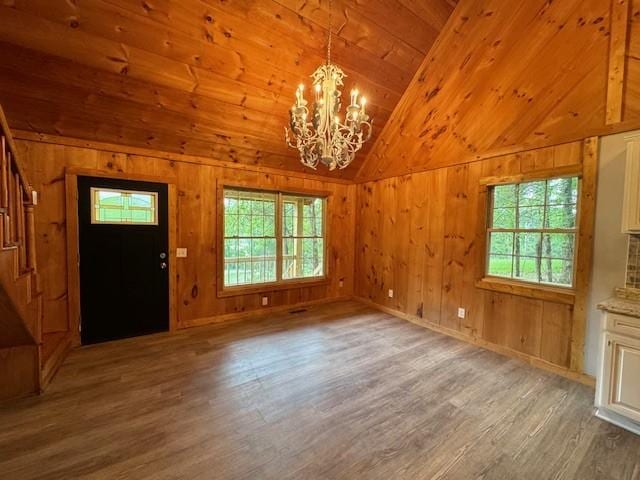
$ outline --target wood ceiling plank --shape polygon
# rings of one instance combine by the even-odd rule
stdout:
[[[361,168],[358,179],[379,178],[470,161],[484,155],[515,146],[524,148],[565,141],[582,132],[601,128],[603,107],[609,32],[609,3],[598,0],[547,2],[539,0],[514,4],[505,0],[463,0],[409,87]]]
[[[3,66],[0,88],[0,102],[11,102],[15,122],[32,130],[104,141],[125,143],[175,152],[231,156],[242,150],[242,161],[249,162],[267,155],[278,156],[274,162],[290,162],[292,170],[300,168],[296,152],[286,147],[282,138],[295,87],[323,61],[328,17],[326,2],[305,5],[291,0],[155,0],[151,2],[120,0],[99,0],[84,2],[13,0],[0,5],[0,56]],[[431,5],[413,5],[409,2],[374,0],[364,5],[350,0],[338,5],[335,24],[341,31],[334,35],[333,58],[347,71],[347,91],[353,83],[366,94],[375,123],[374,138],[383,127],[452,7],[446,0],[438,0]],[[351,169],[357,169],[373,144],[372,140],[360,151]]]
[[[335,0],[333,4],[333,24],[338,32],[342,32],[346,25],[350,24],[359,29],[360,36],[369,32],[388,33],[419,52],[426,53],[437,36],[438,30],[407,8],[401,2],[384,0],[369,0],[365,2],[350,0],[339,1]],[[324,26],[328,28],[329,10],[329,2],[321,0],[275,0],[279,3],[316,22],[327,22]]]
[[[206,42],[204,34],[197,37],[192,27],[192,35],[187,35],[173,27],[160,25],[143,16],[133,14],[123,9],[101,1],[79,4],[75,4],[59,0],[17,0],[14,8],[28,15],[36,16],[67,27],[71,34],[80,31],[164,57],[193,68],[202,76],[211,71],[246,84],[278,93],[284,90],[292,96],[298,83],[305,78],[300,76],[300,70],[311,73],[325,60],[321,43],[313,49],[303,48],[291,38],[284,38],[255,26],[252,33],[236,41],[235,32],[229,32],[224,46],[214,41]],[[382,59],[376,58],[369,62],[358,62],[356,80],[369,95],[373,103],[388,99],[387,109],[391,110],[410,79],[410,73],[390,65],[386,65]],[[250,39],[263,37],[269,41],[265,44],[260,44]],[[198,16],[201,23],[206,21]]]
[[[340,60],[342,50],[349,55],[354,45],[382,58],[390,63],[402,67],[409,66],[414,71],[420,64],[415,61],[424,55],[427,50],[422,51],[411,46],[404,39],[405,28],[391,34],[351,8],[347,7],[334,16],[334,44],[333,49],[336,60]],[[305,8],[305,3],[294,0],[274,1],[254,0],[204,0],[205,4],[219,6],[229,9],[229,2],[233,6],[232,10],[234,14],[241,14],[248,23],[258,20],[264,24],[290,34],[293,25],[297,28],[295,35],[296,40],[307,36],[313,45],[325,46],[328,27],[328,11],[322,8]],[[274,23],[273,18],[279,21]]]
[[[149,19],[156,26],[179,32],[194,41],[199,41],[208,46],[215,45],[227,48],[246,56],[257,56],[272,65],[299,74],[304,63],[312,72],[325,58],[326,32],[319,26],[313,25],[288,10],[290,23],[283,20],[281,12],[284,8],[273,2],[262,2],[264,11],[262,16],[250,15],[244,10],[200,2],[154,2],[152,7],[145,9],[139,4],[124,0],[101,0],[133,16],[129,21],[140,22],[140,17]],[[370,52],[352,42],[347,42],[346,49],[335,50],[336,61],[346,70],[352,72],[357,78],[370,76],[369,80],[397,92],[403,91],[417,65],[413,65],[414,60],[395,63],[386,58],[381,60],[379,51]],[[272,4],[272,10],[267,9]],[[245,34],[249,30],[251,35]]]

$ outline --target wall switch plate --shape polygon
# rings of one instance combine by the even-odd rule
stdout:
[[[339,281],[339,287],[342,288],[344,287],[344,282],[341,278]]]
[[[179,258],[186,258],[187,256],[187,248],[177,248],[176,251],[176,257]]]
[[[458,308],[458,318],[464,319],[466,316],[466,310],[463,308]]]
[[[394,293],[393,289],[389,289],[388,292],[388,296],[389,298],[393,298],[394,294]]]
[[[266,296],[263,296],[262,299],[262,306],[268,306],[269,300],[270,299]]]

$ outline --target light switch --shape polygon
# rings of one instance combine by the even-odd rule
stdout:
[[[176,257],[179,258],[186,258],[187,256],[187,248],[177,248],[176,251]]]

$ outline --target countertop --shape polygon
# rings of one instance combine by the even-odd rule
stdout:
[[[629,298],[623,298],[620,296],[616,296],[599,303],[598,302],[597,308],[608,312],[640,318],[640,300]]]

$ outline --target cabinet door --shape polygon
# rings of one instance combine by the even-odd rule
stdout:
[[[624,233],[636,233],[640,232],[640,142],[635,141],[627,143],[627,154],[625,174],[625,182],[623,212],[623,224],[622,228]]]
[[[608,333],[605,337],[604,372],[600,402],[602,406],[640,423],[640,340]]]

